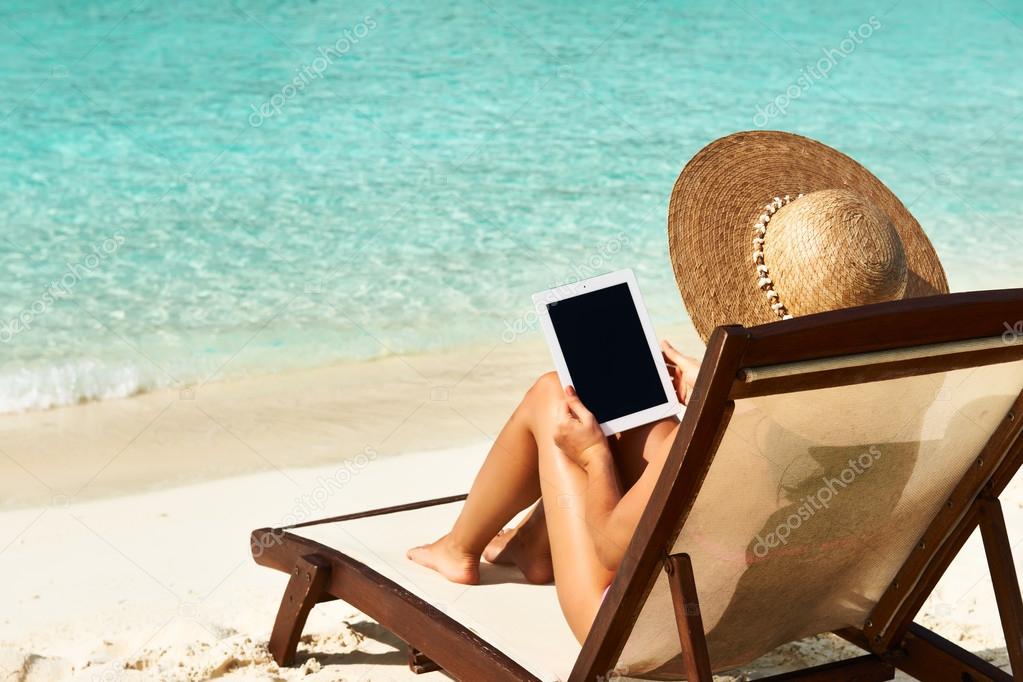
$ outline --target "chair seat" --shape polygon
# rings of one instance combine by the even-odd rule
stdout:
[[[566,680],[581,648],[568,626],[559,605],[554,585],[533,585],[526,582],[516,568],[486,564],[481,565],[481,584],[472,587],[449,582],[435,572],[410,561],[404,556],[408,548],[439,537],[450,529],[463,503],[457,502],[384,515],[301,527],[288,532],[332,548],[363,564],[444,612],[543,680]]]

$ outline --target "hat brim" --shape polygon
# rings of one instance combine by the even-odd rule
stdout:
[[[776,196],[805,194],[824,189],[847,189],[869,200],[886,214],[902,239],[908,266],[907,299],[949,292],[945,272],[927,235],[899,199],[877,178],[852,158],[819,142],[798,135],[777,131],[738,132],[713,142],[697,153],[681,171],[671,195],[668,214],[669,252],[681,296],[697,332],[706,341],[715,327],[730,324],[749,326],[779,321],[758,287],[752,257],[753,226],[764,207]]]

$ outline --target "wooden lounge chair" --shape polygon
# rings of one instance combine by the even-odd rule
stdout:
[[[369,615],[410,645],[410,664],[417,672],[440,668],[460,680],[607,680],[619,672],[633,676],[711,681],[711,672],[743,665],[785,642],[832,631],[863,649],[863,656],[772,678],[777,680],[892,679],[896,667],[921,680],[1010,681],[1010,675],[912,621],[972,531],[981,530],[1012,669],[1023,675],[1023,606],[998,497],[1023,462],[1023,338],[1012,332],[1023,313],[1023,289],[936,296],[830,312],[752,328],[720,327],[711,337],[693,396],[662,474],[589,636],[581,646],[571,636],[551,587],[517,583],[492,566],[484,585],[458,586],[404,559],[404,549],[448,530],[464,495],[252,532],[252,552],[256,562],[291,574],[269,644],[278,664],[290,664],[308,612],[317,602],[340,598]]]

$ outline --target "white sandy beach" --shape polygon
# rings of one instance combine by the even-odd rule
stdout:
[[[199,680],[215,678],[270,680],[388,680],[440,678],[410,674],[399,640],[340,601],[318,606],[311,614],[296,668],[278,669],[264,647],[287,576],[252,563],[247,534],[256,528],[466,491],[490,440],[531,379],[550,366],[545,347],[532,341],[430,356],[385,359],[378,362],[206,385],[186,394],[162,392],[121,400],[0,418],[0,484],[6,509],[0,513],[0,580],[5,602],[0,614],[0,680]],[[979,539],[974,537],[928,603],[921,621],[1003,667],[1007,661]],[[827,637],[784,647],[749,669],[750,676],[827,660],[851,649]],[[1023,488],[1017,480],[1002,497],[1012,538],[1023,526]],[[693,334],[683,329],[666,333],[691,352],[699,352]]]

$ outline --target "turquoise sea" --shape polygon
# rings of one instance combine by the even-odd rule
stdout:
[[[529,333],[529,294],[575,278],[624,267],[636,270],[656,323],[679,322],[684,316],[667,259],[664,218],[671,185],[684,162],[708,141],[736,130],[773,127],[815,137],[861,160],[899,194],[932,236],[956,290],[1019,285],[1023,200],[1023,4],[1001,0],[949,2],[664,2],[361,2],[3,0],[0,17],[0,412],[36,409],[215,378],[467,344],[498,344]]]

